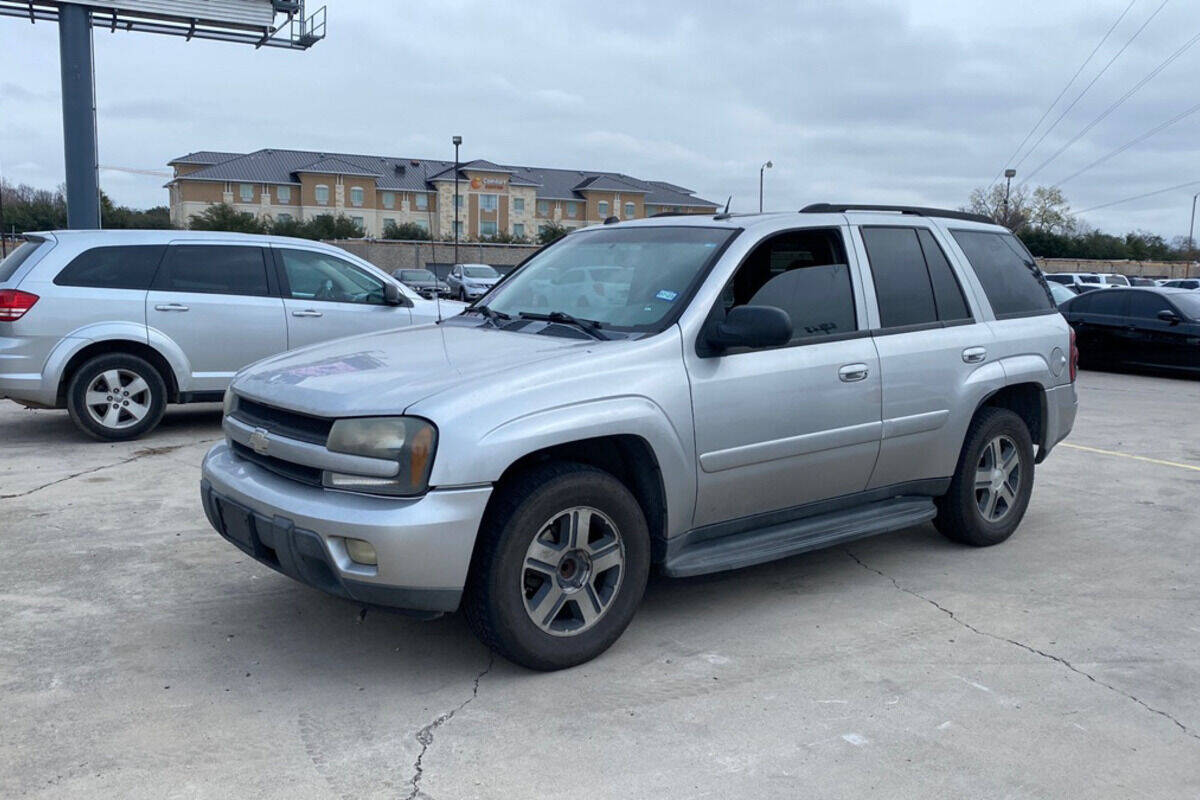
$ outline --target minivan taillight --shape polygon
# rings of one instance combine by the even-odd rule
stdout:
[[[0,321],[14,321],[19,319],[40,299],[37,295],[23,291],[3,289],[0,293]]]
[[[1079,351],[1077,346],[1075,329],[1072,327],[1070,330],[1069,349],[1070,347],[1069,364],[1069,376],[1072,383],[1076,381],[1077,371],[1078,371]]]

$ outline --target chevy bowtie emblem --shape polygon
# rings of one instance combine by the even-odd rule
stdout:
[[[269,433],[267,429],[259,427],[253,431],[249,438],[249,443],[254,452],[263,455],[267,454],[269,447]]]

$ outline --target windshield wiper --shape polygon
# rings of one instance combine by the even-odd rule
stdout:
[[[511,315],[504,312],[494,310],[483,304],[477,304],[467,308],[463,312],[477,312],[481,314],[490,321],[494,326],[499,327],[499,320],[507,321],[512,319]]]
[[[598,340],[608,340],[611,338],[600,331],[601,323],[594,320],[579,318],[562,311],[552,311],[547,314],[521,311],[518,315],[521,319],[539,320],[571,325],[583,331]]]

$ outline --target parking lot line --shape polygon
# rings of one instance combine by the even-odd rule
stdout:
[[[1136,460],[1195,471],[1200,471],[1200,466],[1187,464],[1126,453],[1063,442],[1061,446],[1083,451],[1126,458]]]

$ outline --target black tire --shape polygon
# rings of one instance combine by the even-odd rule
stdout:
[[[468,298],[464,289],[460,287],[459,291],[459,295],[458,299],[462,302],[467,302]]]
[[[153,365],[140,357],[125,353],[109,353],[92,358],[75,371],[70,380],[67,392],[67,407],[71,418],[78,428],[90,437],[102,441],[115,441],[135,439],[155,428],[161,420],[167,401],[167,389],[163,377]],[[115,424],[109,425],[88,407],[86,400],[88,391],[101,377],[114,371],[125,381],[131,375],[144,381],[145,389],[128,394],[123,393],[132,385],[127,383],[120,393],[113,393],[114,403],[122,404],[119,409],[109,405],[117,414]],[[139,419],[128,410],[131,404],[137,409],[143,407],[147,409]]]
[[[642,510],[629,490],[610,473],[578,463],[552,462],[530,469],[499,490],[481,526],[463,603],[466,618],[476,635],[490,648],[516,663],[535,670],[556,670],[583,663],[599,655],[616,641],[634,616],[645,589],[651,561],[650,537]],[[620,582],[593,626],[570,635],[554,635],[537,626],[526,609],[527,578],[526,555],[533,541],[555,515],[579,505],[597,509],[614,523],[624,546]]]
[[[1034,477],[1034,452],[1029,430],[1022,418],[1010,410],[985,406],[978,412],[969,427],[959,461],[948,492],[936,501],[938,513],[933,523],[940,532],[952,541],[979,547],[998,544],[1009,538],[1020,523],[1030,501]],[[1002,511],[998,503],[993,513],[1003,513],[999,519],[989,519],[985,514],[991,488],[977,488],[976,476],[982,462],[989,460],[984,450],[997,440],[1011,442],[1013,453],[1018,460],[1018,474],[1015,478],[1002,480],[999,484],[1009,487],[1013,496]]]

